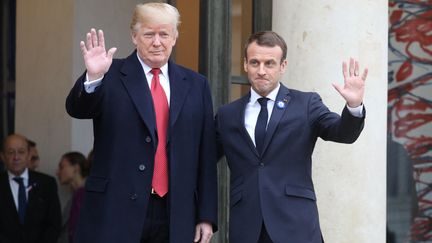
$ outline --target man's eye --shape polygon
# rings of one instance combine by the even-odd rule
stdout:
[[[274,67],[275,65],[275,63],[274,62],[273,62],[266,63],[266,66],[269,67]]]

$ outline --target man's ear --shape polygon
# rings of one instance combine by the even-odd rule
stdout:
[[[136,41],[137,35],[136,31],[132,31],[131,34],[131,38],[134,45],[137,45],[137,39]]]
[[[244,59],[244,71],[247,73],[248,72],[247,67],[247,63],[248,61],[246,57]]]
[[[280,65],[281,69],[281,73],[284,73],[286,71],[288,63],[286,59],[281,62],[281,67]]]

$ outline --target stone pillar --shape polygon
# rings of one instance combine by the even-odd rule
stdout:
[[[118,1],[114,0],[99,0],[91,1],[79,0],[75,1],[69,0],[60,1],[50,0],[41,0],[37,1],[17,1],[17,26],[16,71],[16,101],[15,130],[37,142],[41,160],[40,171],[54,176],[61,154],[73,150],[87,154],[92,147],[93,139],[92,124],[90,120],[79,120],[73,119],[65,112],[65,99],[74,82],[85,70],[79,45],[79,41],[85,39],[85,35],[91,27],[105,30],[106,47],[116,46],[118,50],[114,57],[125,57],[134,49],[130,36],[129,25],[133,9],[136,4],[145,1],[135,0]],[[66,188],[61,188],[62,199],[67,198]]]
[[[331,110],[341,112],[345,102],[332,86],[332,82],[343,82],[341,62],[355,56],[360,62],[361,68],[369,67],[364,103],[367,110],[366,124],[363,133],[353,145],[347,145],[318,141],[313,158],[313,174],[323,235],[326,242],[373,243],[385,242],[386,222],[386,137],[387,93],[387,61],[388,1],[381,0],[373,1],[353,0],[348,2],[343,0],[319,1],[299,1],[273,0],[273,29],[284,37],[288,46],[288,69],[283,81],[288,87],[308,91],[317,91]]]

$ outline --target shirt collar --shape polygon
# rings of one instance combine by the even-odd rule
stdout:
[[[280,88],[280,84],[279,81],[277,87],[270,92],[266,97],[270,100],[275,101],[279,90]],[[262,96],[257,93],[251,88],[251,92],[250,101],[251,103],[255,103],[258,99],[262,97]]]
[[[29,176],[28,169],[26,168],[21,175],[17,176],[11,173],[9,170],[7,171],[8,173],[9,180],[11,180],[16,177],[20,177],[24,179],[24,181],[29,179]]]
[[[137,57],[142,66],[143,69],[145,74],[147,75],[152,69],[151,67],[144,63],[141,59],[138,54],[138,51],[137,53]],[[166,77],[168,77],[168,63],[165,63],[161,68],[160,66],[161,74],[164,75]]]

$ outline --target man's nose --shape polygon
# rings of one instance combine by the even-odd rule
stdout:
[[[158,46],[161,44],[160,38],[159,34],[155,34],[153,38],[154,38],[153,43],[153,45]]]
[[[258,74],[261,75],[265,75],[266,74],[264,64],[260,64],[258,68]]]

